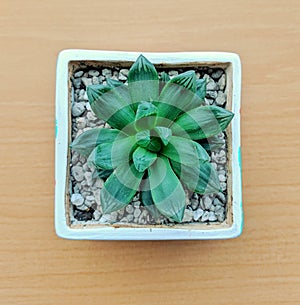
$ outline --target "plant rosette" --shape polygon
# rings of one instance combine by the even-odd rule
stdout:
[[[237,237],[241,232],[242,228],[240,142],[239,110],[240,106],[240,62],[237,54],[227,53],[145,53],[141,55],[135,53],[119,52],[67,50],[60,53],[58,61],[56,110],[58,127],[56,141],[56,231],[59,236],[67,238],[84,239],[209,239]],[[98,79],[99,72],[92,70],[93,82],[85,82],[85,94],[90,111],[98,123],[92,128],[88,128],[70,137],[72,126],[68,119],[74,111],[69,102],[72,71],[77,71],[76,65],[83,60],[86,67],[91,67],[93,62],[103,67],[109,63],[118,67],[128,67],[127,74],[122,80],[111,74]],[[91,189],[96,196],[84,199],[75,183],[83,179],[72,167],[75,178],[70,177],[70,157],[75,155],[84,161],[84,167],[90,171],[89,180],[95,182]],[[208,67],[221,82],[227,82],[226,93],[221,92],[221,97],[228,96],[222,107],[210,103],[208,98],[214,80],[205,74],[203,78],[193,67]],[[142,223],[128,221],[129,217],[120,219],[109,216],[122,214],[137,203],[148,215]],[[74,221],[70,200],[75,208],[87,212],[93,211],[101,217],[85,223]],[[222,176],[217,173],[216,155],[228,161],[222,165]],[[178,68],[184,72],[170,76],[166,71],[171,68]],[[220,147],[226,148],[227,157],[218,155]],[[192,219],[185,216],[193,209],[197,209]],[[226,205],[220,201],[220,196],[226,198]],[[61,165],[65,165],[66,171],[61,173]],[[142,212],[137,208],[136,217]],[[202,223],[196,222],[201,217]]]

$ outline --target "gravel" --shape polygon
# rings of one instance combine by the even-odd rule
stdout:
[[[70,199],[73,210],[73,214],[72,222],[84,223],[91,221],[103,224],[108,223],[116,223],[155,224],[167,224],[173,223],[162,216],[155,220],[141,202],[139,193],[136,194],[131,203],[119,211],[108,214],[103,214],[100,199],[100,193],[105,181],[99,178],[97,179],[93,178],[93,169],[87,164],[86,159],[75,152],[71,151],[70,162],[71,186]],[[88,101],[86,90],[88,85],[105,83],[107,78],[112,78],[123,82],[127,81],[128,73],[129,69],[107,68],[89,68],[83,67],[75,72],[71,78],[73,86],[72,91],[72,105],[71,109],[72,117],[72,140],[81,133],[91,128],[98,127],[109,128],[108,124],[97,118],[92,111]],[[222,133],[218,136],[224,143],[221,148],[211,153],[211,162],[217,171],[222,191],[216,194],[203,195],[188,193],[187,207],[185,208],[183,223],[188,223],[192,222],[210,224],[226,221],[227,206],[226,208],[227,196],[227,175],[226,164],[227,160],[226,133]],[[208,68],[200,68],[196,72],[197,78],[207,78],[207,92],[204,104],[225,107],[227,98],[225,91],[226,85],[226,77],[223,69],[216,68],[212,69]],[[171,78],[185,71],[181,69],[175,70],[165,70]]]

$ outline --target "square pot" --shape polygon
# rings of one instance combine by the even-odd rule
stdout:
[[[55,156],[55,227],[57,235],[63,238],[74,239],[113,240],[165,240],[188,239],[222,239],[238,237],[241,233],[243,225],[242,200],[240,131],[240,101],[241,79],[241,66],[239,56],[233,53],[215,52],[150,53],[143,53],[155,66],[170,68],[190,68],[202,66],[214,68],[222,68],[225,72],[227,85],[226,89],[227,99],[226,108],[235,114],[231,123],[226,130],[227,138],[227,207],[226,218],[224,222],[209,225],[200,223],[177,224],[173,226],[159,225],[127,225],[89,224],[79,225],[70,223],[70,199],[68,191],[69,184],[70,158],[69,146],[70,142],[71,114],[70,106],[71,90],[71,76],[78,63],[86,63],[90,66],[97,65],[105,65],[114,63],[127,68],[134,62],[140,53],[132,52],[106,51],[76,50],[64,50],[59,54],[57,64],[56,99],[56,126],[55,135],[56,139]]]

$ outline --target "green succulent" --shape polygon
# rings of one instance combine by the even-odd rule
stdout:
[[[141,54],[130,68],[128,76],[128,85],[112,79],[107,79],[105,84],[87,86],[87,94],[92,110],[98,118],[107,122],[111,128],[97,128],[86,131],[77,137],[70,146],[73,150],[88,158],[88,162],[94,165],[95,169],[94,177],[107,178],[100,193],[100,200],[104,214],[121,209],[131,202],[137,191],[140,191],[141,200],[144,205],[156,218],[161,214],[171,220],[178,222],[182,221],[186,203],[186,194],[185,189],[202,194],[220,192],[220,185],[216,171],[210,162],[209,154],[212,147],[208,144],[218,145],[217,135],[227,127],[233,117],[233,113],[220,107],[203,105],[204,98],[206,93],[206,79],[196,79],[195,71],[188,71],[178,75],[172,79],[165,73],[158,74],[153,64]]]

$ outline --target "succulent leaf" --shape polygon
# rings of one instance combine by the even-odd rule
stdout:
[[[182,182],[189,190],[202,194],[206,194],[215,193],[220,191],[220,184],[217,173],[215,169],[210,162],[201,162],[199,167],[187,166],[171,160],[172,169],[173,168],[176,174]]]
[[[111,127],[116,128],[120,130],[134,122],[135,114],[132,108],[131,102],[128,89],[126,86],[120,86],[112,88],[108,86],[98,85],[92,85],[87,87],[87,93],[91,107],[96,116],[101,119],[106,121]]]
[[[94,129],[88,130],[84,132],[74,139],[70,146],[72,150],[76,151],[77,152],[81,155],[87,158],[96,146],[102,143],[113,142],[120,133],[120,131],[115,129],[96,128]]]
[[[162,142],[160,138],[155,137],[151,137],[150,143],[146,146],[146,150],[147,149],[153,152],[159,152],[161,150],[162,146]]]
[[[150,102],[143,101],[138,104],[138,106],[135,119],[135,125],[137,130],[151,129],[155,126],[157,118],[157,111],[158,113],[157,107]]]
[[[199,142],[204,149],[209,153],[210,153],[219,149],[224,145],[224,141],[217,136],[214,136],[207,139],[203,139],[199,141]]]
[[[193,92],[194,94],[196,91],[196,78],[195,71],[191,70],[190,70],[176,76],[170,80],[170,83],[174,83],[179,85]]]
[[[133,105],[142,101],[155,101],[158,99],[159,87],[158,75],[156,69],[152,63],[141,54],[131,67],[128,74],[128,85]]]
[[[169,142],[170,139],[172,135],[172,130],[166,127],[158,126],[156,127],[155,127],[153,131],[154,131],[155,135],[157,135],[161,140],[163,144],[164,145],[166,146]]]
[[[164,82],[168,82],[170,79],[169,75],[165,72],[162,72],[159,78],[160,81]]]
[[[100,178],[104,179],[109,177],[113,172],[113,170],[104,170],[95,168],[95,169],[92,175],[92,178]]]
[[[97,168],[107,170],[114,169],[120,164],[126,161],[128,162],[131,158],[131,153],[135,146],[135,137],[131,136],[129,137],[123,134],[117,137],[113,142],[109,142],[100,144],[94,149],[90,156],[88,160],[89,163],[94,165]]]
[[[104,186],[100,193],[100,199],[103,213],[110,213],[119,210],[125,206],[131,201],[139,187],[141,181],[143,176],[143,173],[138,172],[133,164],[129,164],[127,161],[119,165],[115,170],[109,177],[104,184]]]
[[[200,162],[205,162],[209,160],[209,156],[205,150],[201,146],[201,145],[191,140],[175,136],[172,136],[168,145],[164,147],[161,153],[168,158],[173,161],[175,161],[188,166],[199,167]]]
[[[196,89],[196,77],[194,71],[187,71],[187,72],[180,74],[169,81],[164,87],[162,91],[156,104],[158,109],[158,113],[159,117],[166,118],[168,119],[169,123],[170,126],[172,122],[179,114],[189,109],[189,105],[190,105],[194,97],[194,93]]]
[[[122,86],[124,86],[124,83],[120,81],[110,78],[107,78],[106,81],[107,85],[112,88]]]
[[[196,82],[196,95],[203,101],[206,95],[206,89],[207,81],[204,77],[203,79],[197,79]]]
[[[140,146],[145,148],[149,145],[151,140],[150,135],[150,130],[146,130],[148,129],[144,130],[143,130],[137,133],[136,133],[135,137],[136,139],[136,143]]]
[[[139,172],[143,172],[153,164],[157,158],[157,154],[145,149],[146,148],[138,147],[137,147],[133,154],[133,160],[135,167]]]
[[[159,92],[161,92],[166,83],[170,80],[170,78],[168,74],[164,72],[162,72],[159,78]]]
[[[168,218],[177,222],[182,222],[185,206],[185,193],[183,188],[179,180],[173,171],[167,158],[162,157],[157,159],[157,161],[148,169],[150,186],[153,201],[156,207],[160,212],[162,214]]]
[[[208,138],[214,136],[218,134],[222,131],[228,126],[234,115],[233,113],[227,110],[217,106],[203,106],[191,110],[181,115],[175,122],[171,128],[174,135],[185,137],[189,137],[194,140],[198,140]]]
[[[144,205],[149,212],[151,213],[155,220],[158,220],[161,214],[156,207],[152,198],[150,187],[150,184],[148,176],[143,179],[140,186],[140,190],[141,200]]]

